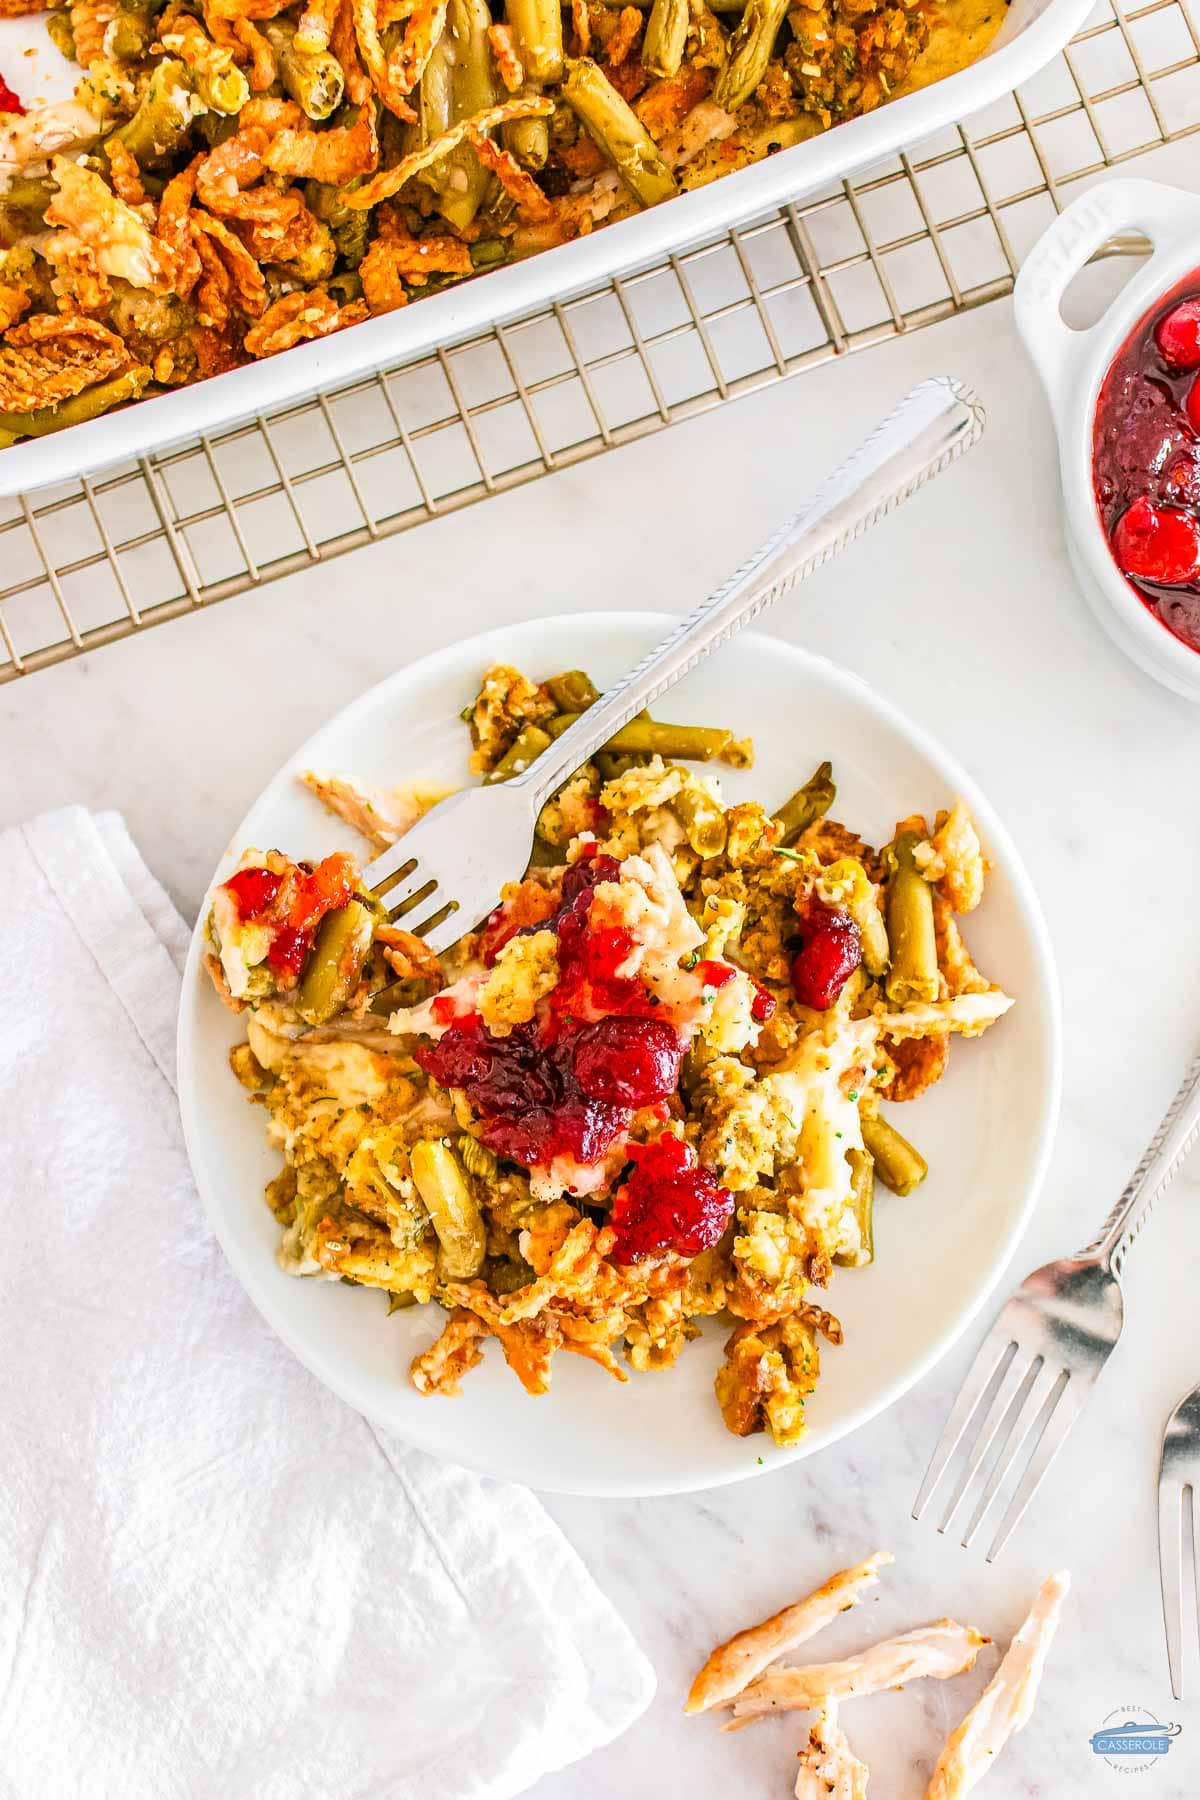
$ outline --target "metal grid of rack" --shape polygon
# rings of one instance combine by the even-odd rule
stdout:
[[[1106,0],[1063,55],[1015,94],[866,175],[754,220],[711,242],[467,342],[98,477],[0,503],[0,684],[319,563],[611,449],[822,363],[1008,294],[1023,256],[1064,200],[1063,190],[1158,146],[1200,131],[1200,37],[1185,0],[1154,0],[1123,12]]]

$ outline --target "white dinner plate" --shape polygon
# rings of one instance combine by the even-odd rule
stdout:
[[[726,796],[778,803],[829,757],[839,786],[835,815],[878,844],[907,813],[932,813],[961,793],[974,810],[993,869],[984,904],[965,924],[970,949],[985,974],[1017,997],[1013,1011],[978,1042],[954,1042],[948,1076],[926,1096],[902,1109],[902,1126],[929,1159],[930,1176],[908,1199],[879,1191],[875,1214],[875,1262],[862,1271],[838,1271],[823,1299],[844,1323],[845,1343],[823,1347],[821,1383],[808,1406],[809,1434],[795,1450],[778,1451],[763,1434],[741,1440],[725,1431],[712,1390],[725,1332],[712,1322],[669,1371],[635,1375],[623,1386],[584,1358],[556,1358],[550,1396],[525,1395],[493,1341],[454,1399],[419,1397],[406,1380],[410,1358],[434,1340],[444,1316],[434,1306],[387,1314],[383,1295],[337,1283],[289,1278],[274,1263],[278,1231],[262,1191],[280,1163],[264,1139],[265,1114],[250,1105],[227,1067],[227,1050],[244,1035],[203,974],[198,926],[185,975],[178,1044],[180,1099],[192,1167],[213,1227],[247,1292],[276,1331],[317,1377],[378,1425],[435,1454],[537,1488],[594,1495],[637,1496],[696,1490],[746,1478],[816,1452],[897,1401],[952,1345],[984,1303],[1030,1214],[1046,1167],[1060,1091],[1060,1025],[1053,957],[1033,887],[1006,832],[970,778],[938,744],[853,676],[816,656],[760,634],[745,633],[713,655],[660,705],[664,716],[753,732],[758,756],[752,772],[721,771]],[[656,642],[669,622],[664,615],[596,613],[510,626],[457,644],[393,675],[348,706],[285,764],[238,827],[214,882],[225,878],[242,847],[277,848],[309,859],[352,844],[354,834],[327,815],[295,778],[301,768],[347,773],[387,785],[415,778],[459,783],[466,777],[467,734],[458,717],[488,662],[505,659],[539,678],[571,665],[587,668],[602,686],[617,678]]]

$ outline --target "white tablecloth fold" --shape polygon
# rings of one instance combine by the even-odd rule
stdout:
[[[0,836],[0,1206],[5,1225],[0,1263],[0,1793],[5,1799],[236,1800],[501,1800],[613,1738],[649,1704],[654,1678],[645,1659],[562,1535],[529,1492],[487,1483],[389,1440],[318,1385],[277,1341],[242,1294],[207,1228],[189,1175],[174,1095],[174,1032],[187,930],[116,817],[70,808]]]

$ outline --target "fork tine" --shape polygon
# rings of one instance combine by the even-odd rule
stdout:
[[[383,851],[362,869],[363,879],[367,886],[374,890],[390,879],[409,862],[413,860],[411,849],[402,835],[393,845]]]
[[[1031,1362],[1022,1356],[1021,1347],[1017,1345],[988,1407],[982,1417],[973,1442],[969,1448],[964,1468],[938,1529],[941,1534],[946,1531],[993,1444],[1012,1403],[1030,1374]]]
[[[1061,1375],[1059,1367],[1049,1367],[1042,1356],[1032,1361],[1008,1410],[995,1456],[982,1484],[974,1512],[961,1541],[964,1548],[969,1548],[984,1518],[998,1498],[1001,1490],[1010,1474],[1021,1465],[1024,1447]]]
[[[1159,1564],[1165,1632],[1172,1694],[1177,1699],[1182,1700],[1183,1560],[1183,1487],[1179,1481],[1166,1479],[1160,1473],[1158,1505]]]
[[[1002,1522],[988,1550],[986,1559],[989,1563],[995,1560],[1015,1529],[1037,1490],[1050,1463],[1061,1447],[1082,1408],[1090,1383],[1064,1370],[1065,1379],[1052,1396],[1043,1427],[1021,1483],[1011,1500]]]
[[[1003,1331],[997,1321],[983,1342],[955,1400],[929,1464],[913,1507],[912,1518],[919,1519],[946,1471],[976,1409],[1007,1354],[1016,1348],[1011,1335]]]
[[[390,921],[394,923],[400,920],[422,901],[433,898],[437,889],[437,883],[427,870],[418,864],[408,876],[397,882],[394,887],[380,896]]]
[[[469,927],[469,923],[463,919],[457,903],[451,900],[439,908],[423,922],[412,927],[414,935],[420,936],[434,953],[440,955],[459,939]]]

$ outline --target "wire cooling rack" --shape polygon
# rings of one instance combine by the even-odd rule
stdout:
[[[1147,151],[1200,130],[1200,40],[1185,0],[1156,0],[1123,12],[1107,0],[1061,57],[1014,95],[857,179],[752,221],[709,243],[467,342],[110,473],[0,504],[0,684],[311,566],[611,449],[819,364],[1008,294],[1023,256],[1064,201],[1063,189]]]

